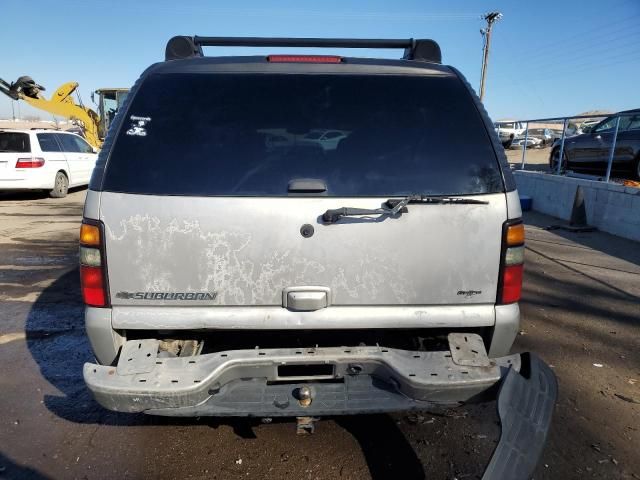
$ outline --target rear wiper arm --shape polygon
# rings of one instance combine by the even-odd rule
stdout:
[[[327,210],[322,216],[323,223],[335,223],[341,218],[346,217],[375,215],[384,216],[395,216],[407,212],[406,206],[411,203],[434,204],[474,204],[478,205],[485,204],[489,202],[479,200],[457,197],[440,197],[421,195],[412,195],[401,199],[390,199],[385,202],[384,207],[376,209],[369,209],[345,207]]]

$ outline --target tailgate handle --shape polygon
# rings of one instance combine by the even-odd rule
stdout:
[[[305,286],[299,287],[288,287],[283,290],[283,307],[295,311],[313,311],[328,307],[330,304],[330,289],[327,287]]]

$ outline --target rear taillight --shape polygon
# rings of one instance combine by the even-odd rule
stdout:
[[[83,220],[80,233],[80,267],[81,287],[84,303],[90,306],[97,307],[104,307],[108,306],[108,297],[106,285],[106,267],[104,255],[104,245],[102,239],[103,228],[100,222],[89,220]]]
[[[44,158],[39,158],[35,157],[33,158],[18,158],[16,163],[15,168],[39,168],[43,166],[45,162]]]
[[[521,297],[523,274],[524,252],[524,225],[520,219],[519,220],[509,221],[503,226],[503,243],[497,304],[508,304],[517,302]]]
[[[81,265],[80,268],[82,292],[84,303],[90,306],[98,307],[102,307],[106,306],[106,299],[103,278],[103,273],[102,268],[96,267],[92,267]]]
[[[289,55],[283,54],[281,55],[271,55],[267,56],[267,60],[272,63],[341,63],[343,58],[339,56],[319,55]]]

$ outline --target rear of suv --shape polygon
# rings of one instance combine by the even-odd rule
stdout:
[[[80,136],[72,133],[44,129],[22,130],[0,130],[0,191],[45,190],[52,197],[57,198],[66,197],[69,187],[88,185],[97,157],[95,149]]]
[[[431,40],[247,39],[174,37],[167,46],[167,61],[149,67],[137,82],[109,132],[89,187],[81,232],[81,281],[86,308],[86,328],[98,362],[85,364],[84,379],[99,403],[112,410],[178,416],[295,416],[300,418],[449,406],[499,396],[499,416],[517,431],[507,442],[501,442],[489,468],[496,472],[529,471],[541,452],[556,394],[555,377],[535,355],[508,355],[518,330],[524,239],[518,195],[500,143],[478,99],[457,70],[440,64],[440,48]],[[371,59],[322,55],[277,55],[242,57],[203,57],[202,45],[310,46],[406,48],[403,60]],[[336,142],[309,142],[310,133],[342,132]],[[465,142],[457,141],[461,118],[465,123]],[[515,450],[518,461],[503,461]],[[273,142],[275,134],[288,142]]]

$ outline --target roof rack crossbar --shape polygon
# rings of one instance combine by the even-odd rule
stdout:
[[[403,59],[410,60],[419,60],[437,63],[441,63],[441,52],[437,43],[429,39],[360,39],[338,38],[285,38],[263,37],[239,37],[177,36],[170,39],[166,47],[165,60],[173,60],[204,56],[202,46],[273,47],[340,48],[400,49],[404,49]]]
[[[360,39],[338,38],[284,38],[262,37],[214,37],[194,36],[194,42],[196,45],[207,46],[244,46],[267,47],[308,47],[331,48],[386,48],[390,49],[401,48],[411,48],[413,44],[413,39]]]

